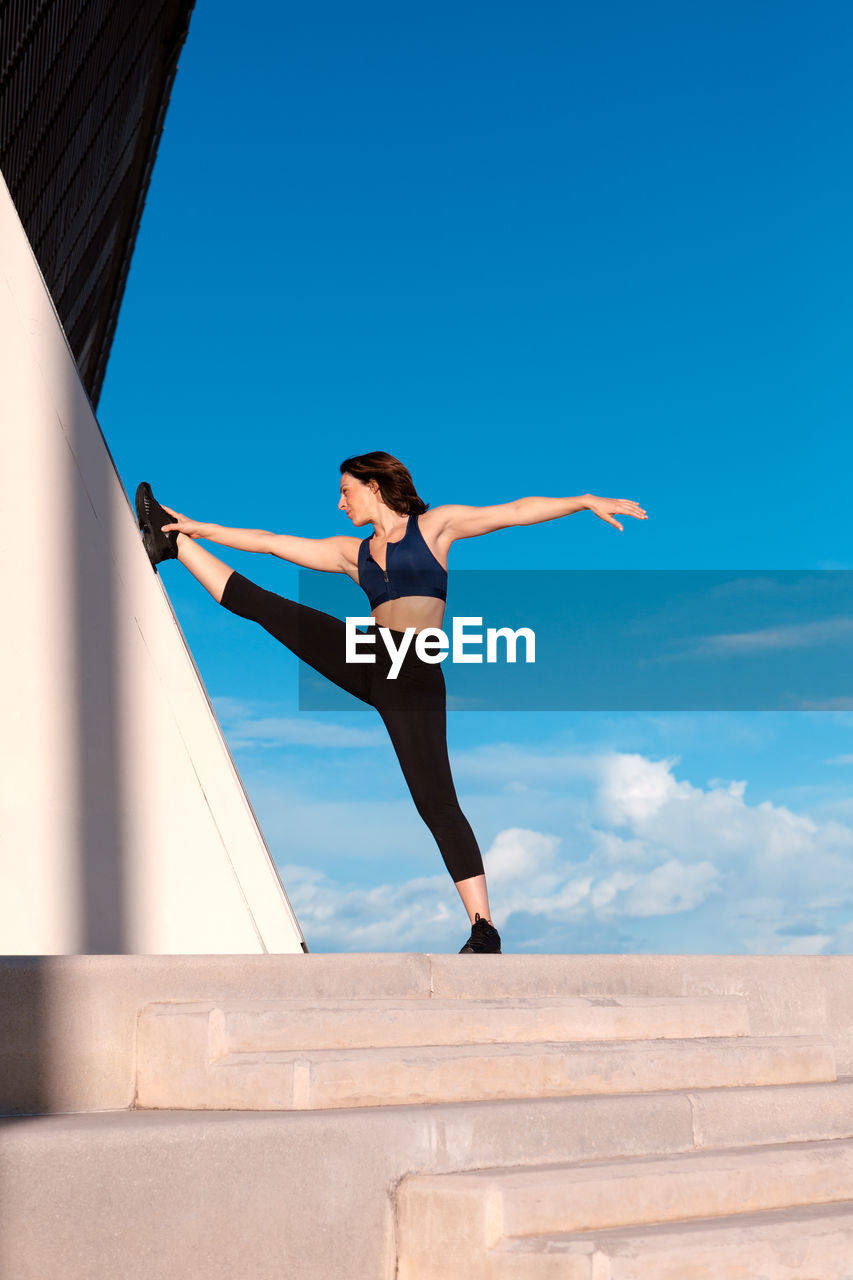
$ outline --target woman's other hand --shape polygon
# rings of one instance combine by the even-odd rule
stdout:
[[[590,495],[588,503],[588,509],[594,512],[598,517],[623,531],[623,525],[611,517],[618,514],[629,515],[638,519],[648,519],[646,511],[635,502],[630,500],[617,500]]]

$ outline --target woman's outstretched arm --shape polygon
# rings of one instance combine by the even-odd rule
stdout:
[[[616,500],[585,494],[577,497],[555,498],[533,496],[521,498],[508,503],[485,507],[449,505],[435,509],[435,517],[441,517],[441,532],[452,540],[482,535],[503,528],[533,524],[558,518],[584,510],[591,510],[600,518],[622,530],[622,525],[612,517],[616,514],[630,515],[639,519],[647,518],[645,510],[632,500]]]
[[[194,539],[202,539],[243,551],[274,555],[300,566],[328,572],[348,572],[349,564],[346,554],[349,542],[357,542],[357,539],[342,535],[321,539],[312,539],[255,529],[232,528],[211,523],[194,521],[166,507],[164,508],[176,517],[174,523],[164,526],[165,531],[174,530]]]

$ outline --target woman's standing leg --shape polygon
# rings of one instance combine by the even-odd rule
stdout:
[[[460,806],[452,776],[446,741],[446,704],[444,678],[439,666],[415,669],[408,658],[396,681],[387,681],[381,669],[376,672],[374,702],[387,728],[404,776],[418,812],[432,833],[472,923],[477,915],[490,922],[488,893],[481,853],[474,833]]]

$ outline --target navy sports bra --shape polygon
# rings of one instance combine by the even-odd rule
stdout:
[[[427,545],[419,528],[417,516],[410,513],[405,534],[400,541],[386,544],[386,567],[384,571],[372,557],[369,549],[370,537],[361,541],[358,554],[358,583],[366,592],[372,609],[389,600],[410,596],[432,596],[446,601],[447,589],[447,571],[439,563]]]

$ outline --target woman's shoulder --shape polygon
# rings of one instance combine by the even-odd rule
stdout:
[[[336,535],[328,541],[336,543],[350,571],[357,568],[363,542],[367,541],[352,535]]]
[[[446,527],[453,508],[446,504],[441,506],[431,508],[417,517],[418,526],[422,532],[428,532],[437,538]]]
[[[442,568],[447,569],[447,556],[450,544],[447,540],[446,533],[450,508],[446,507],[431,508],[417,517],[416,522],[419,531],[429,550],[438,561]]]

